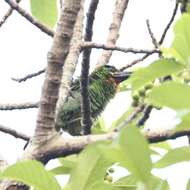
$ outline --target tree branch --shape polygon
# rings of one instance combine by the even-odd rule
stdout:
[[[64,5],[61,12],[59,23],[57,26],[56,32],[54,37],[52,46],[48,54],[48,64],[46,70],[46,77],[44,81],[39,107],[39,112],[37,118],[37,123],[33,139],[34,143],[39,145],[53,136],[57,133],[55,130],[55,114],[56,104],[58,99],[59,89],[61,81],[62,74],[63,68],[62,68],[65,63],[67,57],[75,23],[77,18],[78,13],[82,5],[80,0],[65,0]]]
[[[84,49],[83,54],[82,61],[81,65],[82,64],[80,80],[81,96],[81,113],[82,117],[81,121],[85,135],[87,135],[91,133],[91,127],[92,123],[91,116],[91,107],[90,102],[88,88],[89,80],[89,76],[90,59],[91,49]],[[87,14],[87,18],[85,32],[84,40],[86,41],[90,41],[92,40],[93,32],[93,26],[95,14],[99,1],[100,0],[91,0],[89,8]]]
[[[116,132],[120,131],[120,130],[128,125],[135,119],[136,119],[136,118],[139,114],[140,113],[144,110],[144,105],[140,105],[131,113],[133,114],[130,114],[128,118],[120,123],[114,130]]]
[[[160,53],[160,50],[155,49],[149,50],[143,49],[127,48],[117,46],[113,45],[108,45],[92,42],[90,42],[86,41],[82,43],[81,46],[82,49],[87,49],[85,48],[89,49],[90,48],[103,49],[109,51],[107,50],[118,51],[125,53],[143,54],[154,53]]]
[[[151,105],[149,106],[147,106],[143,112],[143,116],[142,117],[138,122],[137,126],[139,126],[139,127],[144,125],[145,123],[148,119],[153,108]]]
[[[151,29],[149,20],[147,18],[146,22],[147,28],[150,36],[152,40],[152,42],[155,48],[158,49],[159,47],[158,43]]]
[[[111,46],[103,44],[92,42],[86,41],[81,43],[80,47],[77,48],[81,51],[83,51],[90,48],[102,49],[106,50],[119,51],[125,53],[143,54],[147,54],[146,55],[142,57],[146,57],[145,58],[141,58],[139,61],[135,60],[135,62],[131,64],[133,65],[143,60],[150,55],[155,54],[155,53],[159,54],[162,52],[159,50],[155,49],[149,50],[143,49],[127,48],[116,46]],[[20,83],[32,78],[40,75],[44,73],[45,73],[45,68],[36,72],[28,74],[26,76],[19,78],[10,78],[13,80]],[[129,67],[131,66],[126,66]],[[72,42],[71,44],[73,44]]]
[[[11,16],[14,9],[10,8],[9,8],[7,12],[0,21],[0,27],[2,27],[2,26],[10,16]],[[22,0],[16,0],[17,4],[18,3]]]
[[[116,132],[109,132],[111,133],[95,135],[79,136],[73,136],[69,137],[58,135],[53,138],[45,144],[44,144],[43,148],[39,149],[35,149],[33,152],[33,157],[38,160],[45,164],[50,160],[55,158],[69,155],[78,153],[82,150],[88,145],[91,144],[101,141],[111,141],[115,139],[118,135],[120,133]],[[177,132],[173,130],[167,130],[161,133],[156,133],[148,131],[143,131],[142,133],[148,141],[150,143],[156,143],[161,142],[166,140],[170,140],[185,136],[190,135],[190,131],[179,131]],[[125,126],[130,128],[130,125]]]
[[[2,125],[0,125],[0,131],[4,133],[6,133],[13,136],[13,137],[18,138],[19,138],[25,141],[29,141],[30,139],[30,137],[20,132],[18,132],[15,130],[8,127],[6,127]]]
[[[38,28],[43,32],[52,37],[54,36],[54,31],[53,31],[50,29],[46,27],[46,26],[39,22],[28,13],[16,3],[14,1],[10,0],[5,0],[10,6],[11,8],[15,10],[19,13],[25,18],[32,24]]]
[[[25,82],[27,80],[40,75],[43,73],[45,73],[45,69],[41,69],[43,70],[40,70],[34,73],[28,74],[25,76],[21,78],[10,78],[13,80],[20,83],[23,82]]]
[[[16,110],[25,109],[34,108],[38,108],[39,102],[27,102],[23,103],[9,104],[0,104],[0,110],[5,111]]]
[[[60,88],[59,93],[59,98],[57,104],[57,112],[64,108],[63,107],[65,100],[69,93],[70,87],[75,69],[78,61],[81,50],[82,33],[83,29],[83,21],[84,15],[83,10],[84,12],[82,5],[81,8],[78,14],[78,15],[74,29],[74,30],[71,42],[69,53],[66,59],[64,66],[63,74],[62,76]]]
[[[149,132],[151,131],[145,132],[144,133],[144,134],[147,139],[150,143],[156,143],[168,140],[172,140],[182,137],[190,135],[190,131],[187,130],[183,131],[168,130],[166,131],[162,132],[164,133]]]
[[[123,71],[124,71],[124,70],[133,66],[143,61],[155,52],[151,52],[153,53],[148,53],[143,56],[140,58],[133,61],[125,66],[124,66],[118,70]]]
[[[177,13],[178,8],[179,4],[179,0],[176,0],[176,3],[173,11],[172,16],[167,25],[166,26],[166,27],[163,32],[163,33],[159,42],[159,44],[160,46],[163,42],[169,29],[173,22]]]
[[[115,4],[115,8],[113,14],[113,16],[111,24],[109,28],[109,33],[107,39],[106,45],[115,45],[117,40],[119,36],[119,30],[121,26],[121,23],[123,19],[125,11],[127,7],[129,0],[116,0]],[[111,57],[112,53],[112,51],[103,51],[103,52],[99,59],[98,58],[97,67],[104,65],[108,63]]]

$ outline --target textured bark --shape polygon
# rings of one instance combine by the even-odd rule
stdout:
[[[128,4],[129,0],[116,0],[115,7],[115,11],[114,9],[112,21],[109,29],[109,33],[107,39],[106,45],[111,46],[111,45],[115,45],[117,40],[119,37],[119,32],[124,15],[126,9]],[[98,67],[104,65],[108,63],[112,55],[112,51],[103,51],[103,52],[98,61],[97,66]]]
[[[66,59],[64,66],[63,74],[62,76],[60,89],[59,94],[59,98],[57,104],[57,109],[58,111],[60,105],[61,107],[64,103],[70,89],[70,84],[71,86],[72,79],[80,53],[81,49],[82,33],[83,28],[83,24],[84,12],[82,4],[81,7],[75,26],[71,43],[69,53]]]
[[[77,18],[78,13],[80,9],[82,0],[65,0],[61,13],[59,22],[58,23],[56,32],[54,37],[52,46],[48,54],[47,60],[48,60],[47,68],[40,101],[39,106],[39,110],[35,132],[34,136],[31,142],[25,151],[22,159],[38,159],[39,155],[41,155],[41,150],[44,150],[43,146],[49,141],[59,134],[55,130],[55,115],[56,103],[58,98],[58,94],[61,81],[62,73],[62,68],[64,64],[69,51],[71,38],[72,38],[74,26]],[[5,190],[27,190],[28,188],[26,185],[20,184],[16,182],[4,181],[1,184],[0,189]],[[37,155],[34,154],[37,152]]]
[[[47,140],[47,139],[52,137],[55,132],[56,134],[55,127],[55,111],[56,105],[58,98],[59,89],[61,81],[62,73],[62,68],[65,63],[66,58],[68,54],[70,46],[70,42],[73,34],[73,31],[76,20],[81,4],[81,0],[65,0],[63,8],[61,14],[60,19],[57,26],[56,34],[55,34],[52,46],[48,54],[48,64],[47,66],[45,80],[43,85],[41,98],[40,100],[39,111],[37,120],[37,124],[34,137],[35,142]]]
[[[91,49],[84,49],[83,52],[82,62],[81,65],[82,65],[81,72],[80,80],[81,96],[81,114],[82,116],[81,123],[83,127],[83,131],[85,135],[87,135],[91,133],[92,120],[91,119],[91,103],[90,101],[88,88],[89,82],[89,75],[90,61]],[[89,8],[87,14],[87,19],[86,23],[85,32],[84,41],[90,41],[92,40],[93,32],[93,27],[95,15],[99,1],[100,0],[91,0]]]

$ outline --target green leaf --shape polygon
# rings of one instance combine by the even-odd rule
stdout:
[[[162,54],[165,58],[172,58],[170,57],[174,58],[180,62],[184,64],[185,64],[185,61],[177,51],[177,50],[171,47],[172,48],[161,48]]]
[[[60,158],[58,159],[61,165],[62,166],[59,166],[50,170],[50,171],[56,175],[69,174],[74,166],[75,166],[77,162],[77,157],[78,159],[77,155],[71,155],[66,157]]]
[[[49,171],[51,172],[55,175],[59,175],[68,174],[71,172],[71,168],[66,167],[62,166],[61,166],[54,168]]]
[[[113,185],[116,187],[123,188],[123,189],[126,188],[130,188],[135,190],[136,189],[136,185],[138,181],[138,180],[135,176],[131,175],[126,176],[121,178],[115,182],[114,183]]]
[[[190,13],[190,3],[187,3],[186,12],[189,13]]]
[[[142,181],[148,181],[149,178],[151,174],[150,174],[152,167],[152,163],[150,157],[150,152],[148,144],[146,140],[142,135],[137,128],[133,126],[128,126],[130,127],[127,127],[122,131],[120,136],[119,139],[119,143],[122,149],[122,150],[126,156],[126,158],[128,162],[128,168],[131,173],[136,176],[137,176],[138,179]]]
[[[164,142],[155,143],[151,144],[151,147],[159,148],[163,149],[167,151],[171,150],[172,146],[171,148],[170,144],[166,141]]]
[[[160,187],[155,190],[170,190],[170,188],[168,182],[165,180],[161,182]]]
[[[36,189],[41,190],[61,190],[61,188],[59,184],[55,178],[54,177],[52,173],[47,171],[41,163],[33,160],[28,160],[30,161],[21,161],[11,166],[4,170],[0,176],[1,178],[5,178],[13,180],[17,180],[26,184],[32,186]]]
[[[169,186],[168,182],[165,180],[163,180],[157,177],[153,177],[151,181],[149,181],[149,187],[152,187],[149,189],[160,190],[169,190],[170,189]]]
[[[95,122],[95,124],[93,124],[92,131],[93,134],[98,134],[105,133],[107,131],[106,126],[106,124],[104,118],[101,116],[99,117],[98,118]]]
[[[159,168],[163,168],[177,163],[186,161],[190,161],[190,147],[180,147],[182,148],[178,148],[171,150],[167,153],[158,161],[154,164],[154,167]]]
[[[176,23],[174,27],[174,33],[175,35],[174,40],[172,44],[172,48],[178,53],[185,64],[188,65],[190,64],[189,60],[190,58],[190,31],[190,15],[188,14],[183,14],[180,18]]]
[[[187,130],[190,129],[190,113],[187,114],[181,117],[181,122],[176,126],[175,131]]]
[[[52,28],[53,28],[57,20],[58,15],[57,4],[57,0],[30,0],[31,10],[33,16],[41,22],[46,25]]]
[[[160,157],[160,153],[155,150],[151,148],[150,149],[150,155],[159,155]]]
[[[186,190],[190,190],[190,181],[189,179],[186,187]]]
[[[186,84],[183,84],[175,82],[166,82],[159,86],[153,88],[151,92],[147,94],[146,101],[150,104],[152,104],[156,106],[166,106],[175,109],[189,109],[190,107],[190,103],[189,99],[190,95],[190,86]]]
[[[152,81],[157,78],[162,77],[176,73],[183,70],[185,67],[184,65],[180,64],[173,59],[160,59],[156,61],[152,63],[152,64],[145,68],[142,68],[134,72],[134,73],[128,80],[129,83],[131,83],[133,91],[134,90],[136,90],[143,86],[149,82]]]
[[[131,108],[130,108],[122,114],[118,119],[113,122],[110,128],[110,131],[114,129],[116,127],[120,125],[118,124],[120,124],[132,113],[133,109]]]
[[[77,164],[76,165],[71,172],[71,176],[67,188],[73,190],[73,189],[82,190],[89,190],[96,189],[96,185],[100,186],[104,186],[104,177],[108,168],[111,164],[111,163],[106,160],[101,154],[95,146],[96,145],[93,145],[89,146],[79,155]]]
[[[77,161],[77,157],[78,159],[77,155],[71,155],[66,157],[60,158],[59,159],[60,164],[64,166],[69,168],[73,168]]]
[[[155,176],[151,176],[149,180],[146,184],[141,183],[137,183],[138,185],[137,190],[148,190],[146,189],[155,190],[169,190],[169,186],[166,180],[162,180],[162,179]]]
[[[148,146],[148,144],[146,140],[142,135],[137,128],[132,126],[129,126],[125,128],[127,129],[122,130],[121,135],[120,133],[119,139],[117,139],[111,143],[105,143],[98,146],[100,152],[104,155],[106,159],[113,163],[118,163],[122,166],[127,168],[133,175],[137,177],[137,179],[143,181],[147,181],[149,178],[151,174],[150,174],[152,167],[152,163],[150,158],[150,154],[151,152]]]

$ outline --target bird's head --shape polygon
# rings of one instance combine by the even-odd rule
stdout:
[[[99,68],[94,72],[93,73],[92,75],[94,79],[100,78],[98,79],[108,80],[108,81],[116,83],[117,85],[123,81],[127,79],[131,76],[132,73],[130,72],[126,72],[117,70],[114,66],[106,65],[104,66],[103,66]]]

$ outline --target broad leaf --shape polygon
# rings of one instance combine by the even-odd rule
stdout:
[[[189,130],[190,128],[190,113],[187,114],[181,117],[181,122],[176,126],[175,130],[178,131],[185,130]]]
[[[55,175],[59,175],[68,174],[71,172],[71,168],[62,166],[61,166],[54,168],[49,171],[51,172]]]
[[[30,0],[31,6],[31,11],[33,16],[41,22],[46,25],[52,28],[55,24],[57,20],[57,0]]]
[[[106,124],[104,118],[101,116],[99,117],[98,118],[95,122],[95,124],[93,124],[92,131],[93,134],[99,134],[104,133],[109,129],[106,129]]]
[[[134,109],[130,108],[122,114],[118,119],[113,122],[110,128],[110,131],[114,129],[114,128],[119,126],[128,116],[129,118],[130,113],[131,114],[133,110]]]
[[[149,104],[152,104],[158,106],[166,106],[175,109],[189,109],[190,107],[190,103],[189,99],[190,95],[190,86],[186,84],[184,84],[173,82],[166,82],[159,86],[153,88],[149,94],[147,95],[146,99]]]
[[[128,82],[131,83],[132,87],[133,91],[134,90],[138,89],[146,84],[151,81],[152,81],[157,78],[162,77],[176,73],[183,70],[185,68],[184,65],[180,64],[173,59],[160,59],[156,61],[152,63],[152,64],[145,68],[142,68],[134,72],[134,73],[130,79],[128,79]]]
[[[153,165],[157,168],[163,168],[177,163],[186,161],[190,161],[190,147],[180,147],[182,148],[178,148],[171,150],[167,153],[158,161]]]
[[[97,189],[96,185],[101,186],[105,186],[104,181],[104,177],[106,173],[107,169],[111,164],[111,163],[106,160],[98,151],[98,150],[95,146],[91,145],[92,146],[89,146],[79,155],[77,164],[76,165],[71,172],[71,176],[69,182],[67,186],[67,189],[71,189],[71,190],[75,189],[80,190],[88,190]]]
[[[66,157],[60,158],[58,159],[61,165],[62,166],[59,166],[50,170],[50,171],[56,175],[69,174],[74,166],[76,165],[77,161],[77,155],[71,155]]]
[[[165,142],[155,143],[151,144],[151,147],[159,148],[169,151],[167,150],[171,150],[172,147],[170,145],[166,140]]]
[[[33,187],[38,190],[61,190],[61,188],[57,181],[54,177],[52,173],[47,171],[41,163],[33,160],[31,161],[25,161],[19,162],[13,165],[12,165],[6,169],[4,171],[0,176],[1,178],[5,178],[15,180],[17,180],[26,184]]]
[[[174,33],[175,35],[174,40],[172,46],[172,48],[176,50],[183,60],[186,65],[188,65],[190,64],[189,60],[190,60],[190,26],[190,15],[188,14],[183,14],[180,18],[176,23],[174,29]]]
[[[117,139],[111,143],[105,143],[98,146],[98,147],[102,154],[104,154],[105,158],[111,162],[115,163],[119,163],[121,166],[125,167],[135,176],[136,176],[139,181],[146,181],[149,179],[151,170],[152,168],[152,163],[150,158],[150,154],[151,152],[148,146],[148,144],[144,137],[141,134],[138,129],[132,126],[129,126],[122,130],[120,135],[118,139]]]
[[[190,181],[189,179],[186,187],[186,190],[190,190]]]
[[[138,181],[136,177],[132,175],[128,175],[130,176],[126,176],[121,178],[115,182],[114,183],[113,185],[117,187],[125,189],[123,188],[130,188],[135,190],[136,189],[136,185]]]
[[[153,190],[169,190],[169,186],[167,182],[167,181],[161,179],[155,176],[151,176],[151,177],[148,182],[147,184],[139,183],[137,183],[138,185],[136,190],[144,190],[148,189]]]
[[[147,141],[146,140],[142,135],[137,128],[133,126],[128,126],[130,127],[127,127],[122,131],[120,136],[119,139],[119,143],[122,149],[122,150],[126,156],[128,163],[128,168],[131,173],[136,176],[137,176],[138,179],[142,181],[148,181],[152,167],[152,163],[150,157],[150,152]]]
[[[59,159],[60,164],[64,166],[69,168],[73,168],[77,161],[77,157],[78,159],[77,155],[71,155],[66,157],[60,158]]]
[[[174,27],[174,39],[171,48],[163,48],[162,51],[164,56],[167,57],[172,57],[179,61],[185,65],[189,67],[190,61],[189,63],[190,57],[190,35],[189,31],[190,29],[190,15],[188,14],[183,14],[180,18],[176,23]]]

